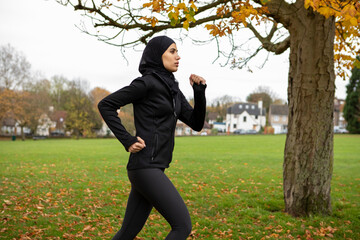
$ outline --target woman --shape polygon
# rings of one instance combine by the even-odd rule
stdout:
[[[166,36],[160,36],[151,39],[144,50],[140,63],[139,70],[142,76],[134,80],[130,85],[119,90],[106,97],[99,103],[98,107],[104,120],[117,138],[130,154],[129,161],[127,165],[128,176],[131,183],[131,189],[122,226],[113,238],[115,240],[132,240],[139,233],[146,221],[153,207],[168,221],[171,227],[171,231],[165,238],[171,240],[186,239],[191,231],[191,219],[187,208],[182,198],[172,183],[164,173],[165,168],[168,168],[171,161],[174,144],[174,133],[177,119],[181,120],[195,130],[200,132],[204,123],[206,107],[205,91],[206,83],[202,77],[192,74],[189,79],[194,91],[195,107],[191,107],[180,90],[173,74],[178,68],[180,59],[175,42]],[[136,137],[127,132],[118,116],[117,109],[129,103],[133,103]]]

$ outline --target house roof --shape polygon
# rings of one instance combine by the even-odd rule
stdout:
[[[2,124],[3,126],[14,127],[16,123],[16,120],[13,118],[4,118]]]
[[[209,112],[207,117],[208,117],[209,120],[216,120],[217,118],[220,114],[215,112]]]
[[[274,104],[270,105],[270,107],[269,111],[271,115],[283,115],[287,116],[288,114],[288,105],[281,105]]]
[[[244,112],[245,111],[249,113],[251,115],[260,115],[260,110],[257,103],[236,103],[227,109],[227,113],[230,114],[240,114]],[[266,109],[264,108],[262,108],[261,115],[265,115],[266,113]]]
[[[51,120],[54,121],[60,121],[58,120],[63,119],[64,122],[66,120],[67,112],[65,111],[55,111],[51,116]]]

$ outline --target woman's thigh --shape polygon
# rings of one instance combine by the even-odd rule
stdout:
[[[170,224],[172,227],[176,227],[185,225],[187,226],[191,226],[191,221],[189,213],[187,208],[182,198],[177,190],[168,177],[167,177],[162,169],[152,168],[150,169],[142,169],[129,171],[128,174],[133,187],[147,199],[157,210]]]

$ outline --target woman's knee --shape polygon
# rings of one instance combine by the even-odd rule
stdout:
[[[185,222],[179,226],[172,230],[174,230],[178,232],[182,232],[181,233],[184,237],[188,237],[191,233],[192,229],[192,226],[191,221],[186,221],[188,222]]]
[[[168,236],[167,236],[165,240],[183,240],[187,239],[187,238],[191,233],[192,228],[191,224],[185,224],[185,225],[174,227],[172,229]]]

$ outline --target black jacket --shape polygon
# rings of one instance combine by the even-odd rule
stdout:
[[[176,92],[172,91],[164,79],[156,73],[152,73],[136,79],[128,86],[117,91],[104,98],[98,105],[99,110],[104,120],[116,137],[123,145],[127,151],[130,146],[137,141],[137,138],[128,133],[122,124],[118,116],[117,109],[129,103],[133,103],[136,135],[140,137],[145,141],[146,147],[138,153],[131,153],[127,167],[128,170],[143,168],[168,168],[172,158],[172,154],[174,146],[174,135],[177,119],[179,119],[196,131],[200,131],[204,124],[206,108],[205,90],[206,85],[199,85],[193,84],[195,105],[193,109],[188,102],[180,90]]]

